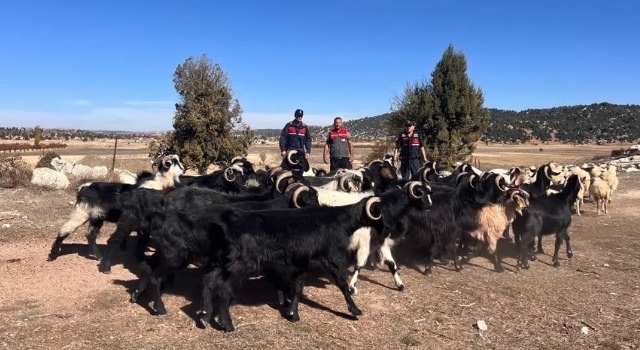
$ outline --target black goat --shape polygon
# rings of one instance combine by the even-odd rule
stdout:
[[[99,265],[99,272],[109,273],[111,269],[111,257],[117,247],[121,247],[132,231],[138,231],[138,242],[136,246],[136,257],[139,262],[144,259],[146,248],[149,242],[149,223],[153,216],[162,211],[163,194],[158,191],[143,189],[136,189],[125,194],[127,198],[123,198],[121,210],[122,214],[117,222],[117,228],[107,241],[107,250]],[[247,210],[270,208],[299,208],[307,206],[319,206],[318,197],[316,191],[298,183],[298,187],[292,184],[284,191],[284,195],[274,190],[266,196],[262,194],[240,194],[236,195],[219,192],[208,188],[201,188],[196,186],[179,188],[174,195],[170,196],[169,200],[176,200],[182,203],[189,204],[203,200],[216,202],[218,205],[233,204],[235,208]],[[187,207],[182,210],[189,210]]]
[[[406,238],[401,244],[406,245],[411,245],[413,249],[417,249],[426,255],[427,261],[424,272],[427,276],[431,274],[435,256],[439,255],[442,260],[446,255],[453,256],[456,271],[463,270],[457,255],[456,244],[464,232],[475,232],[479,227],[477,212],[484,206],[497,203],[505,200],[506,180],[501,176],[492,174],[481,181],[476,174],[462,174],[457,178],[460,182],[456,188],[450,192],[435,193],[431,195],[432,209],[428,211],[412,210],[407,214],[405,226],[407,227]]]
[[[556,234],[555,248],[552,259],[553,265],[557,267],[561,265],[558,260],[558,252],[563,240],[565,240],[567,257],[571,258],[573,255],[570,244],[570,239],[568,232],[572,219],[571,206],[575,201],[580,188],[580,182],[577,175],[571,175],[567,180],[566,185],[560,193],[530,199],[529,208],[524,211],[522,216],[517,216],[512,225],[517,246],[519,250],[517,266],[526,269],[530,268],[526,258],[535,238],[544,235]],[[539,246],[539,253],[543,252]],[[532,259],[535,259],[535,255],[532,255]]]
[[[396,202],[383,197],[368,197],[353,205],[338,207],[309,207],[293,210],[289,209],[250,211],[241,211],[236,208],[222,207],[210,202],[192,202],[187,212],[172,207],[184,205],[179,201],[165,201],[166,206],[162,214],[154,218],[152,239],[160,255],[155,270],[141,277],[140,286],[131,296],[134,302],[149,282],[154,286],[156,298],[154,302],[157,313],[162,314],[166,312],[160,296],[159,285],[166,274],[186,265],[194,256],[215,254],[216,249],[220,249],[220,267],[205,278],[203,322],[209,323],[212,309],[211,296],[220,297],[221,306],[220,323],[228,331],[233,330],[228,310],[232,294],[231,281],[240,281],[255,273],[265,272],[276,275],[283,269],[291,272],[286,279],[294,281],[295,291],[288,313],[294,321],[297,317],[297,303],[307,271],[314,265],[320,265],[330,270],[343,293],[351,311],[356,317],[362,314],[351,298],[347,281],[347,254],[350,235],[359,227],[372,226],[382,233],[402,231],[400,218],[404,215],[405,207],[391,205]],[[176,195],[177,191],[164,197]]]
[[[89,223],[89,230],[86,236],[92,253],[96,259],[100,259],[100,254],[96,243],[96,239],[104,222],[117,222],[121,216],[123,203],[123,194],[138,188],[150,188],[156,190],[169,190],[176,186],[178,177],[183,173],[184,167],[176,154],[159,158],[152,165],[157,166],[158,172],[154,175],[146,171],[139,173],[136,184],[130,184],[107,182],[92,182],[81,185],[78,190],[74,209],[71,213],[67,222],[61,227],[51,249],[48,260],[53,261],[59,256],[63,241],[80,226],[87,222]]]

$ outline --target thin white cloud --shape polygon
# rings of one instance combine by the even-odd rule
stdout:
[[[0,110],[0,126],[11,127],[34,126],[39,125],[44,128],[64,128],[73,129],[96,130],[141,131],[163,131],[172,129],[174,110],[169,108],[141,108],[119,107],[110,107],[106,108],[94,108],[82,114],[76,111],[70,112],[33,111],[17,110]]]
[[[39,125],[44,128],[61,128],[95,130],[155,131],[173,130],[173,120],[175,109],[171,107],[161,107],[150,105],[92,108],[82,112],[71,110],[63,112],[16,110],[0,110],[0,126],[7,127],[35,126]],[[289,121],[294,120],[290,112],[274,113],[244,112],[242,118],[244,123],[254,129],[280,129]],[[329,126],[333,123],[333,119],[338,116],[344,118],[348,125],[348,120],[354,118],[352,113],[335,113],[331,114],[305,114],[303,121],[308,125],[321,126]]]
[[[124,101],[123,104],[131,106],[159,106],[157,107],[164,106],[171,106],[175,104],[176,103],[172,101],[152,100],[147,101],[141,100],[131,100],[127,101]]]

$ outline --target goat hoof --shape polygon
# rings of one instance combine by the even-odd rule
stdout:
[[[553,264],[554,267],[559,267],[560,265],[559,261],[554,261]]]
[[[109,266],[106,266],[101,263],[101,264],[98,265],[99,268],[99,272],[106,274],[110,274],[111,270]]]
[[[400,284],[402,285],[397,286],[398,290],[401,291],[405,291],[406,288],[404,284]]]
[[[505,271],[503,267],[501,266],[496,266],[495,269],[495,271],[501,273]]]
[[[572,251],[568,251],[567,253],[567,257],[570,258],[574,257],[573,256],[573,252]]]
[[[354,286],[352,287],[350,287],[350,294],[353,296],[357,296],[358,294],[358,289]]]
[[[236,329],[232,326],[234,325],[228,324],[230,325],[221,325],[222,328],[224,332],[230,333],[228,332],[232,332]]]
[[[209,323],[204,317],[200,317],[198,320],[199,322],[199,326],[206,329],[207,328],[211,325]]]
[[[358,309],[356,309],[351,311],[352,315],[358,320],[362,318],[364,316],[362,311]]]
[[[132,303],[136,303],[138,299],[139,295],[139,292],[137,290],[135,291],[131,294],[130,301]]]
[[[158,307],[157,308],[154,304],[154,309],[156,309],[156,316],[162,317],[167,316],[167,312],[164,306]]]
[[[432,275],[432,271],[429,269],[426,270],[422,273],[426,276],[430,276]]]
[[[56,260],[57,256],[55,255],[50,254],[47,259],[47,261],[50,261],[48,262]]]
[[[300,318],[298,313],[296,312],[290,312],[287,314],[287,318],[289,321],[294,323],[300,321]]]

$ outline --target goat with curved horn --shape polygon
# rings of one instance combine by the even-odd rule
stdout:
[[[379,220],[383,217],[381,212],[378,216],[374,216],[371,211],[372,207],[375,203],[379,203],[382,200],[378,197],[371,197],[366,201],[365,210],[365,211],[368,217],[372,220]]]

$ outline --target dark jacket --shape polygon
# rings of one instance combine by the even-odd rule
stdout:
[[[293,120],[286,124],[281,132],[279,145],[281,151],[297,150],[310,153],[312,141],[307,125],[302,122],[296,124]]]
[[[414,131],[413,134],[401,133],[396,141],[396,148],[400,149],[399,156],[400,159],[419,159],[421,154],[420,148],[424,146],[422,140],[418,133]]]

